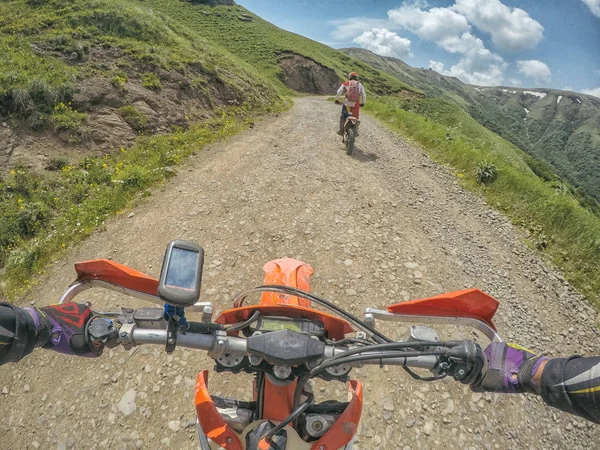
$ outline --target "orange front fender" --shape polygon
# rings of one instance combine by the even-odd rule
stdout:
[[[264,284],[268,285],[270,284],[287,286],[310,292],[310,277],[314,272],[311,266],[301,261],[290,258],[284,258],[267,262],[263,267],[265,273]],[[298,297],[269,292],[262,293],[260,305],[289,305],[310,307],[310,301]]]

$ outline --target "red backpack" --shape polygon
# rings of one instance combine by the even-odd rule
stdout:
[[[359,81],[355,80],[350,80],[349,79],[348,84],[346,91],[346,99],[351,102],[355,102],[359,101],[360,97]]]

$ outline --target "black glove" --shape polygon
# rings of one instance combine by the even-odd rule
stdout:
[[[86,305],[72,302],[54,305],[41,308],[29,308],[25,309],[32,315],[38,334],[38,341],[46,339],[46,344],[42,347],[52,349],[60,353],[80,356],[93,357],[97,356],[102,353],[102,348],[97,346],[90,346],[86,334],[87,325],[93,318],[90,308]]]
[[[366,104],[362,103],[361,102],[360,107],[364,107],[365,105]]]
[[[342,103],[340,101],[336,99],[335,102],[336,105],[340,105]]]

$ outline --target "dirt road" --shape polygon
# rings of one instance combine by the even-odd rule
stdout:
[[[467,287],[479,287],[502,300],[496,319],[501,335],[552,355],[600,352],[596,312],[562,278],[520,243],[518,234],[506,219],[459,186],[454,176],[365,115],[355,157],[348,157],[334,132],[339,109],[321,99],[300,98],[288,113],[266,121],[224,143],[215,145],[192,157],[180,174],[136,209],[108,222],[107,231],[96,234],[51,268],[46,279],[23,304],[45,305],[56,301],[74,277],[73,262],[106,256],[157,277],[165,245],[174,238],[192,239],[205,247],[206,261],[202,300],[213,300],[220,311],[235,293],[262,282],[262,265],[268,260],[289,255],[310,263],[315,270],[311,289],[359,314],[366,306],[381,307],[399,300],[427,296]],[[116,348],[97,360],[81,360],[38,350],[21,363],[0,368],[0,449],[45,448],[146,448],[198,448],[194,427],[193,386],[197,370],[214,366],[210,360],[193,351],[179,350],[169,357],[160,348],[138,348],[128,352]],[[451,380],[428,384],[414,382],[399,368],[372,368],[355,371],[365,385],[365,408],[358,449],[501,448],[560,449],[593,448],[600,439],[600,429],[586,422],[544,406],[539,398],[474,394]],[[249,376],[212,375],[210,382],[213,392],[249,398]],[[99,309],[115,309],[123,305],[142,306],[117,295],[91,292],[86,297]],[[343,386],[334,385],[319,393],[342,395]]]

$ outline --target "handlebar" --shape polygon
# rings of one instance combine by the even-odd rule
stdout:
[[[177,341],[177,346],[207,351],[212,356],[218,356],[224,354],[229,354],[249,357],[253,356],[248,350],[247,339],[224,335],[219,336],[215,333],[203,334],[188,332],[184,334],[178,334]],[[131,341],[123,342],[125,346],[129,344],[133,346],[148,344],[160,345],[164,346],[167,342],[167,330],[142,329],[134,328],[131,337]],[[426,369],[434,369],[439,360],[436,356],[419,356],[415,357],[401,357],[385,359],[385,364]],[[345,349],[332,345],[326,345],[323,358],[327,360],[335,356],[341,356],[350,349]],[[353,367],[360,367],[364,365],[382,365],[382,359],[371,359],[349,364]]]
[[[209,356],[217,360],[224,357],[246,357],[253,363],[264,360],[273,365],[302,365],[316,373],[321,373],[326,370],[333,375],[341,374],[345,375],[350,369],[367,365],[386,365],[410,368],[426,369],[443,376],[447,375],[453,361],[462,367],[468,363],[467,355],[474,352],[466,349],[476,347],[472,341],[458,341],[442,342],[437,338],[427,341],[412,338],[407,341],[384,344],[360,345],[325,343],[302,334],[287,330],[276,331],[271,333],[287,333],[285,337],[279,336],[267,343],[262,342],[266,349],[261,352],[257,351],[256,336],[247,338],[229,335],[223,330],[207,332],[195,332],[190,329],[203,330],[216,327],[216,324],[192,323],[188,330],[179,330],[176,335],[176,346],[206,351]],[[101,340],[109,346],[121,345],[127,349],[140,345],[160,345],[168,348],[171,336],[165,319],[155,322],[153,328],[140,327],[135,323],[133,310],[126,310],[126,316],[119,319],[122,323],[118,329],[111,324],[106,328],[107,319],[98,317],[91,322],[89,337]],[[298,335],[306,345],[291,345],[291,347],[315,347],[316,351],[302,359],[303,353],[293,361],[303,361],[299,364],[274,363],[280,355],[279,342],[289,343],[290,339],[299,339]],[[144,312],[146,316],[160,317],[157,309],[136,310]],[[102,327],[94,326],[96,320],[101,321]],[[430,337],[433,330],[428,330]],[[171,342],[174,349],[175,343]]]

